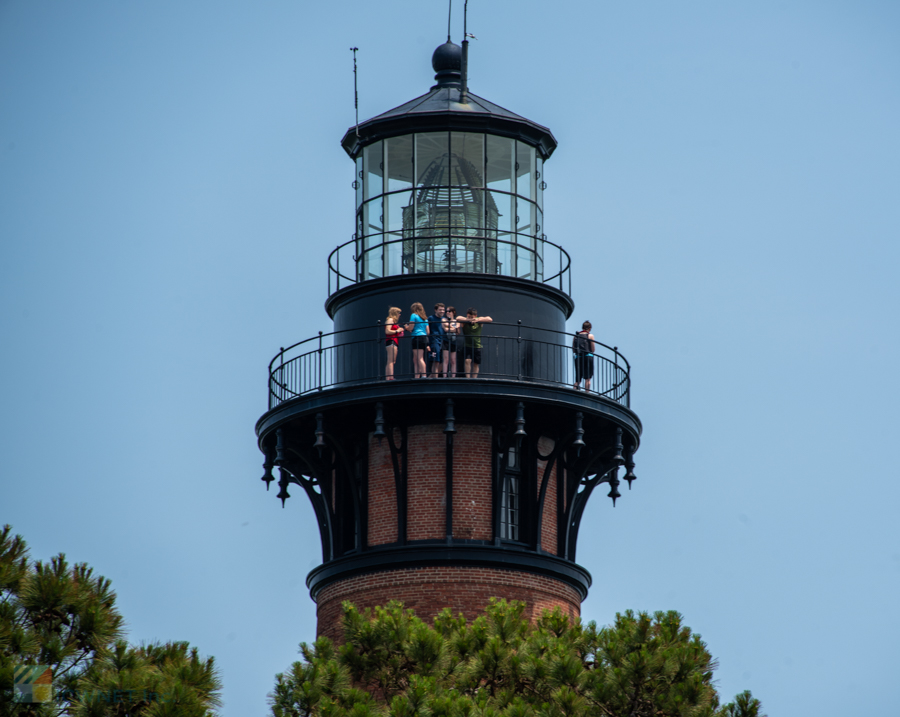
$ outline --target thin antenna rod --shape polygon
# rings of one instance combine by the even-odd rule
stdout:
[[[357,61],[356,54],[359,48],[355,47],[350,48],[353,53],[354,73],[354,101],[356,120],[356,133],[357,141],[359,138],[359,124],[358,101],[357,76]]]
[[[467,6],[468,0],[464,1],[464,34],[462,44],[461,71],[461,80],[460,103],[467,104],[467,96],[468,44],[467,21]]]
[[[452,0],[449,0],[448,19],[448,34],[447,41],[450,42],[451,40],[451,27],[452,5]]]

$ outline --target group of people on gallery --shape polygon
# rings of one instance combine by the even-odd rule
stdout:
[[[463,362],[462,372],[468,378],[477,377],[482,359],[482,332],[485,324],[494,321],[490,316],[479,316],[476,308],[468,308],[465,317],[458,316],[454,307],[447,307],[441,302],[436,303],[432,316],[426,316],[424,308],[419,301],[412,305],[409,320],[404,324],[400,323],[402,312],[399,307],[391,307],[385,323],[385,341],[387,358],[385,375],[387,380],[394,380],[394,366],[399,350],[399,339],[409,332],[412,345],[414,378],[439,377],[456,377],[459,373],[458,366],[460,354]]]
[[[482,361],[482,334],[485,324],[494,322],[491,316],[479,316],[476,307],[467,308],[465,317],[458,316],[455,307],[439,302],[434,305],[434,313],[428,317],[421,302],[414,302],[411,307],[409,320],[401,324],[402,310],[397,307],[390,307],[384,326],[386,353],[385,380],[394,380],[394,370],[399,351],[399,339],[409,332],[413,354],[413,377],[417,379],[443,377],[454,378],[461,374],[468,378],[477,378]],[[590,321],[585,321],[573,339],[572,348],[575,366],[574,388],[579,391],[583,381],[585,390],[589,391],[593,376],[595,341]],[[461,356],[462,368],[458,369]]]

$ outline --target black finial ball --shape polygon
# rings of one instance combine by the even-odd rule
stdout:
[[[449,41],[437,47],[433,54],[432,61],[433,68],[436,73],[449,70],[461,71],[461,47]]]

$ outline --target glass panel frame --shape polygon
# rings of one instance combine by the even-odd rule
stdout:
[[[414,185],[414,136],[413,134],[385,139],[385,154],[384,161],[386,181],[385,186],[385,192],[391,192],[412,189]]]
[[[514,192],[515,160],[515,147],[513,139],[487,134],[485,144],[485,177],[486,187],[491,190],[509,192]]]
[[[384,193],[383,162],[383,143],[380,141],[368,146],[363,149],[364,157],[363,166],[364,164],[364,193],[363,197],[364,201],[372,199],[379,196]]]

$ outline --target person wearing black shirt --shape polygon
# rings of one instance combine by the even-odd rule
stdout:
[[[434,305],[434,314],[428,317],[429,326],[428,377],[437,377],[441,375],[441,370],[443,367],[443,375],[446,376],[446,352],[442,351],[445,334],[444,315],[446,306],[440,302]]]

